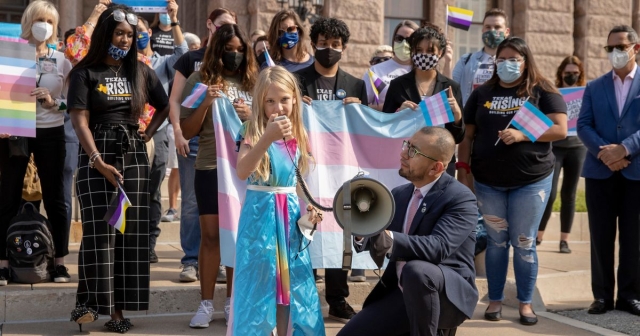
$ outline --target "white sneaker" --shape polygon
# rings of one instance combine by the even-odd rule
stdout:
[[[202,300],[199,306],[195,316],[191,319],[190,326],[192,328],[208,328],[209,324],[212,320],[214,310],[212,300]]]
[[[230,303],[230,297],[228,297],[225,299],[224,310],[224,314],[227,327],[228,325],[228,324],[230,313],[230,308],[231,310]]]

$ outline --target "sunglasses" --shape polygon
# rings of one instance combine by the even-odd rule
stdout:
[[[288,33],[293,33],[298,31],[298,27],[297,25],[294,25],[287,27],[286,30],[278,29],[279,35],[283,35],[285,32]]]
[[[377,57],[373,57],[370,62],[371,65],[375,65],[389,60],[393,57],[385,56],[387,57],[379,57],[375,56]]]
[[[416,155],[420,155],[436,162],[440,161],[436,159],[425,154],[421,152],[415,147],[405,140],[402,145],[402,151],[408,150],[408,156],[413,159]]]
[[[124,22],[126,18],[126,20],[129,24],[133,26],[137,26],[138,22],[138,18],[135,14],[131,13],[126,13],[119,9],[115,9],[110,15],[105,18],[105,20],[111,16],[113,16],[115,21],[118,22]]]
[[[633,44],[619,44],[621,45],[609,46],[604,46],[604,48],[608,53],[613,52],[614,49],[616,49],[620,51],[626,51],[629,47],[635,45]]]
[[[392,40],[395,42],[401,43],[402,42],[406,40],[408,40],[409,37],[404,37],[400,35],[395,35],[394,39]]]

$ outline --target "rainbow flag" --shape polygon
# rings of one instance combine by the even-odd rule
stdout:
[[[189,108],[198,108],[204,100],[206,96],[207,92],[208,86],[202,83],[197,83],[192,90],[190,95],[183,101],[182,106]]]
[[[472,23],[473,11],[461,8],[455,7],[447,6],[447,21],[448,25],[452,26],[452,27],[468,31]]]
[[[522,105],[520,109],[515,115],[510,123],[525,134],[533,143],[554,124],[548,117],[532,104],[528,101]]]
[[[263,43],[265,47],[264,52],[266,55],[266,63],[268,67],[272,67],[276,65],[272,58],[271,57],[269,53],[265,42],[263,40]]]
[[[133,8],[132,9],[137,12],[148,13],[167,13],[167,0],[118,0],[117,3],[126,5]]]
[[[390,114],[382,113],[361,104],[344,104],[338,100],[333,101],[314,101],[311,106],[304,104],[303,117],[305,126],[308,132],[312,152],[315,159],[315,167],[305,178],[311,192],[321,204],[331,207],[336,192],[344,182],[351,179],[360,171],[368,171],[368,176],[382,182],[390,189],[408,182],[398,175],[399,161],[402,141],[409,138],[425,124],[424,117],[410,109]],[[216,135],[219,216],[220,220],[220,243],[222,265],[234,267],[235,263],[235,245],[241,208],[246,192],[246,181],[239,180],[236,173],[237,158],[236,145],[236,138],[241,127],[241,123],[229,99],[215,99],[213,105],[213,116]],[[342,268],[343,232],[332,214],[325,214],[323,222],[319,226],[309,247],[313,268]],[[368,253],[353,254],[353,269],[378,269]],[[305,209],[307,205],[301,203],[301,209]]]
[[[104,219],[107,223],[115,228],[122,233],[124,233],[126,228],[126,210],[132,205],[128,198],[121,184],[118,181],[118,187],[117,192],[112,199],[111,203],[105,215]]]
[[[451,107],[448,101],[447,90],[445,90],[426,98],[419,103],[419,107],[421,110],[427,126],[436,126],[443,125],[449,122],[453,122],[454,118]]]
[[[379,100],[379,96],[382,91],[386,88],[387,84],[378,77],[376,76],[374,72],[369,69],[368,74],[372,90],[374,94],[374,100],[375,104],[380,104]]]
[[[36,97],[29,94],[36,88],[36,80],[37,74],[35,57],[36,53],[35,47],[19,37],[19,24],[1,23],[0,28],[0,133],[6,133],[14,136],[35,137],[36,121]]]

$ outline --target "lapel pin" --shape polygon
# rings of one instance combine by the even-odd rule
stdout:
[[[425,213],[426,211],[426,205],[424,205],[421,210],[422,213]]]

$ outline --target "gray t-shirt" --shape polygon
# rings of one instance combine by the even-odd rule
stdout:
[[[321,76],[317,79],[316,84],[317,88],[316,92],[317,100],[335,100],[335,88],[337,77],[329,77]]]

